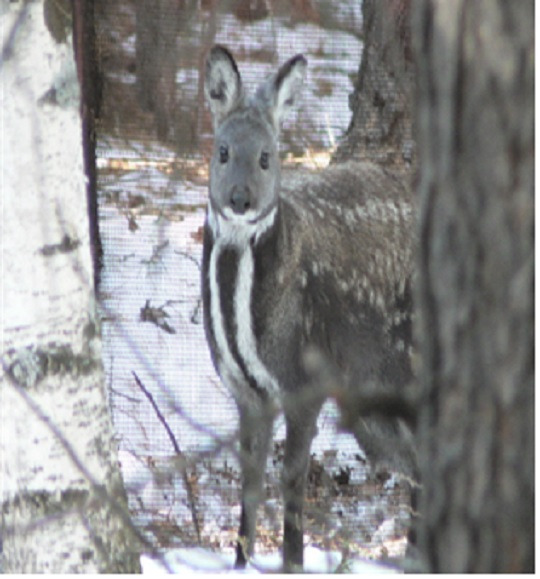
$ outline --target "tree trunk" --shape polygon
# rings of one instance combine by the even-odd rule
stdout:
[[[94,287],[96,291],[99,286],[103,255],[99,224],[97,190],[96,149],[96,120],[99,116],[102,97],[102,80],[97,67],[97,53],[94,15],[95,11],[94,2],[86,0],[62,0],[66,6],[66,13],[70,13],[70,2],[72,2],[73,24],[73,41],[79,84],[81,91],[81,104],[80,108],[82,128],[84,168],[86,176],[86,185],[90,238],[90,245],[94,275]],[[56,4],[61,0],[55,0],[49,4]]]
[[[420,318],[417,334],[423,363],[420,432],[423,484],[419,545],[432,572],[531,572],[534,568],[534,438],[533,351],[534,329],[533,290],[534,262],[533,240],[534,112],[534,17],[532,0],[509,2],[502,0],[419,0],[415,7],[413,28],[418,66],[417,135],[419,158],[420,250],[417,300]]]
[[[334,155],[334,163],[352,159],[371,161],[390,169],[409,172],[415,165],[415,148],[412,133],[412,91],[414,87],[414,72],[411,50],[410,27],[410,0],[363,0],[363,24],[364,46],[357,80],[354,91],[350,98],[350,105],[353,115],[347,134]]]
[[[10,573],[139,572],[139,546],[128,527],[124,491],[118,465],[101,364],[99,324],[95,307],[81,136],[80,98],[71,39],[70,2],[35,1],[5,5],[0,8],[1,27],[6,31],[1,64],[3,79],[2,104],[4,127],[2,202],[2,325],[1,434],[0,442],[3,572]]]
[[[182,85],[176,81],[180,62],[197,67],[197,53],[192,48],[194,44],[193,35],[194,21],[198,12],[198,3],[192,0],[136,0],[136,66],[138,101],[142,109],[154,113],[157,137],[164,142],[174,143],[179,151],[192,149],[197,137],[197,103],[184,98]]]

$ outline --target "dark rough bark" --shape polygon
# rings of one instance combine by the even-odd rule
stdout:
[[[158,137],[164,140],[171,140],[174,133],[174,122],[177,97],[175,77],[179,59],[178,46],[178,38],[180,6],[176,6],[177,3],[142,0],[136,0],[136,59],[137,89],[140,106],[145,110],[154,112]]]
[[[420,432],[423,484],[419,545],[432,572],[522,572],[534,569],[534,419],[533,368],[534,314],[533,297],[534,267],[533,232],[534,114],[534,17],[532,0],[509,2],[505,0],[420,0],[415,6],[413,24],[418,72],[417,131],[419,162],[420,242],[418,300],[420,319],[418,335],[423,363]]]
[[[346,135],[334,156],[334,162],[340,162],[348,159],[369,160],[391,169],[408,170],[415,165],[415,149],[412,134],[412,91],[414,84],[414,70],[411,55],[410,21],[410,0],[364,0],[363,7],[364,52],[361,61],[355,90],[350,99],[350,105],[353,115]]]
[[[197,121],[196,106],[185,103],[176,78],[180,60],[193,66],[197,66],[197,53],[193,50],[192,25],[197,13],[197,2],[193,0],[136,0],[136,65],[138,100],[142,110],[154,112],[157,137],[162,141],[175,143],[179,151],[191,148],[196,141]]]
[[[87,0],[74,0],[70,8],[68,1],[63,14],[73,14],[73,40],[79,84],[81,88],[81,108],[82,135],[85,172],[87,179],[86,186],[91,247],[94,277],[94,290],[98,291],[103,253],[99,228],[97,193],[96,185],[97,181],[96,168],[96,134],[95,129],[96,119],[99,115],[99,109],[101,98],[101,78],[97,71],[96,44],[94,21],[94,3]],[[52,6],[57,5],[51,1]]]

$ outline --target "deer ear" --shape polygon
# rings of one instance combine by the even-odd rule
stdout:
[[[243,90],[241,78],[235,61],[232,55],[225,47],[216,45],[211,50],[206,62],[205,83],[205,95],[213,116],[214,124],[214,128],[218,127],[227,115],[241,103],[243,96]]]
[[[265,107],[269,111],[275,127],[278,131],[283,120],[290,110],[294,105],[299,94],[306,74],[307,66],[307,60],[303,55],[299,54],[287,61],[278,71],[263,84],[259,88],[256,95],[256,100]]]

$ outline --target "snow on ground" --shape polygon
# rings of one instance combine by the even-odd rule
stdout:
[[[234,561],[234,555],[219,554],[202,549],[176,549],[168,552],[164,558],[166,565],[161,561],[144,555],[141,561],[144,574],[159,574],[172,572],[176,574],[221,573],[247,574],[262,573],[280,573],[282,561],[278,553],[255,557],[252,563],[244,570],[240,571],[233,569]],[[344,559],[341,553],[333,551],[324,551],[318,548],[308,547],[304,553],[304,573],[326,573],[377,574],[400,573],[396,567],[375,562],[363,560],[356,558]]]

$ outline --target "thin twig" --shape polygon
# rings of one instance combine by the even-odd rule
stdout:
[[[30,2],[25,2],[20,9],[15,21],[9,32],[1,50],[0,59],[0,72],[2,69],[5,62],[11,58],[13,51],[13,49],[19,29],[22,25],[30,6]]]
[[[174,434],[160,410],[152,395],[134,371],[131,372],[139,388],[147,398],[154,410],[159,420],[165,428],[176,454],[182,459],[179,463],[182,476],[188,497],[193,523],[197,537],[198,543],[201,544],[201,536],[197,513],[197,507],[191,483],[189,479],[186,466],[187,462],[182,452]]]

